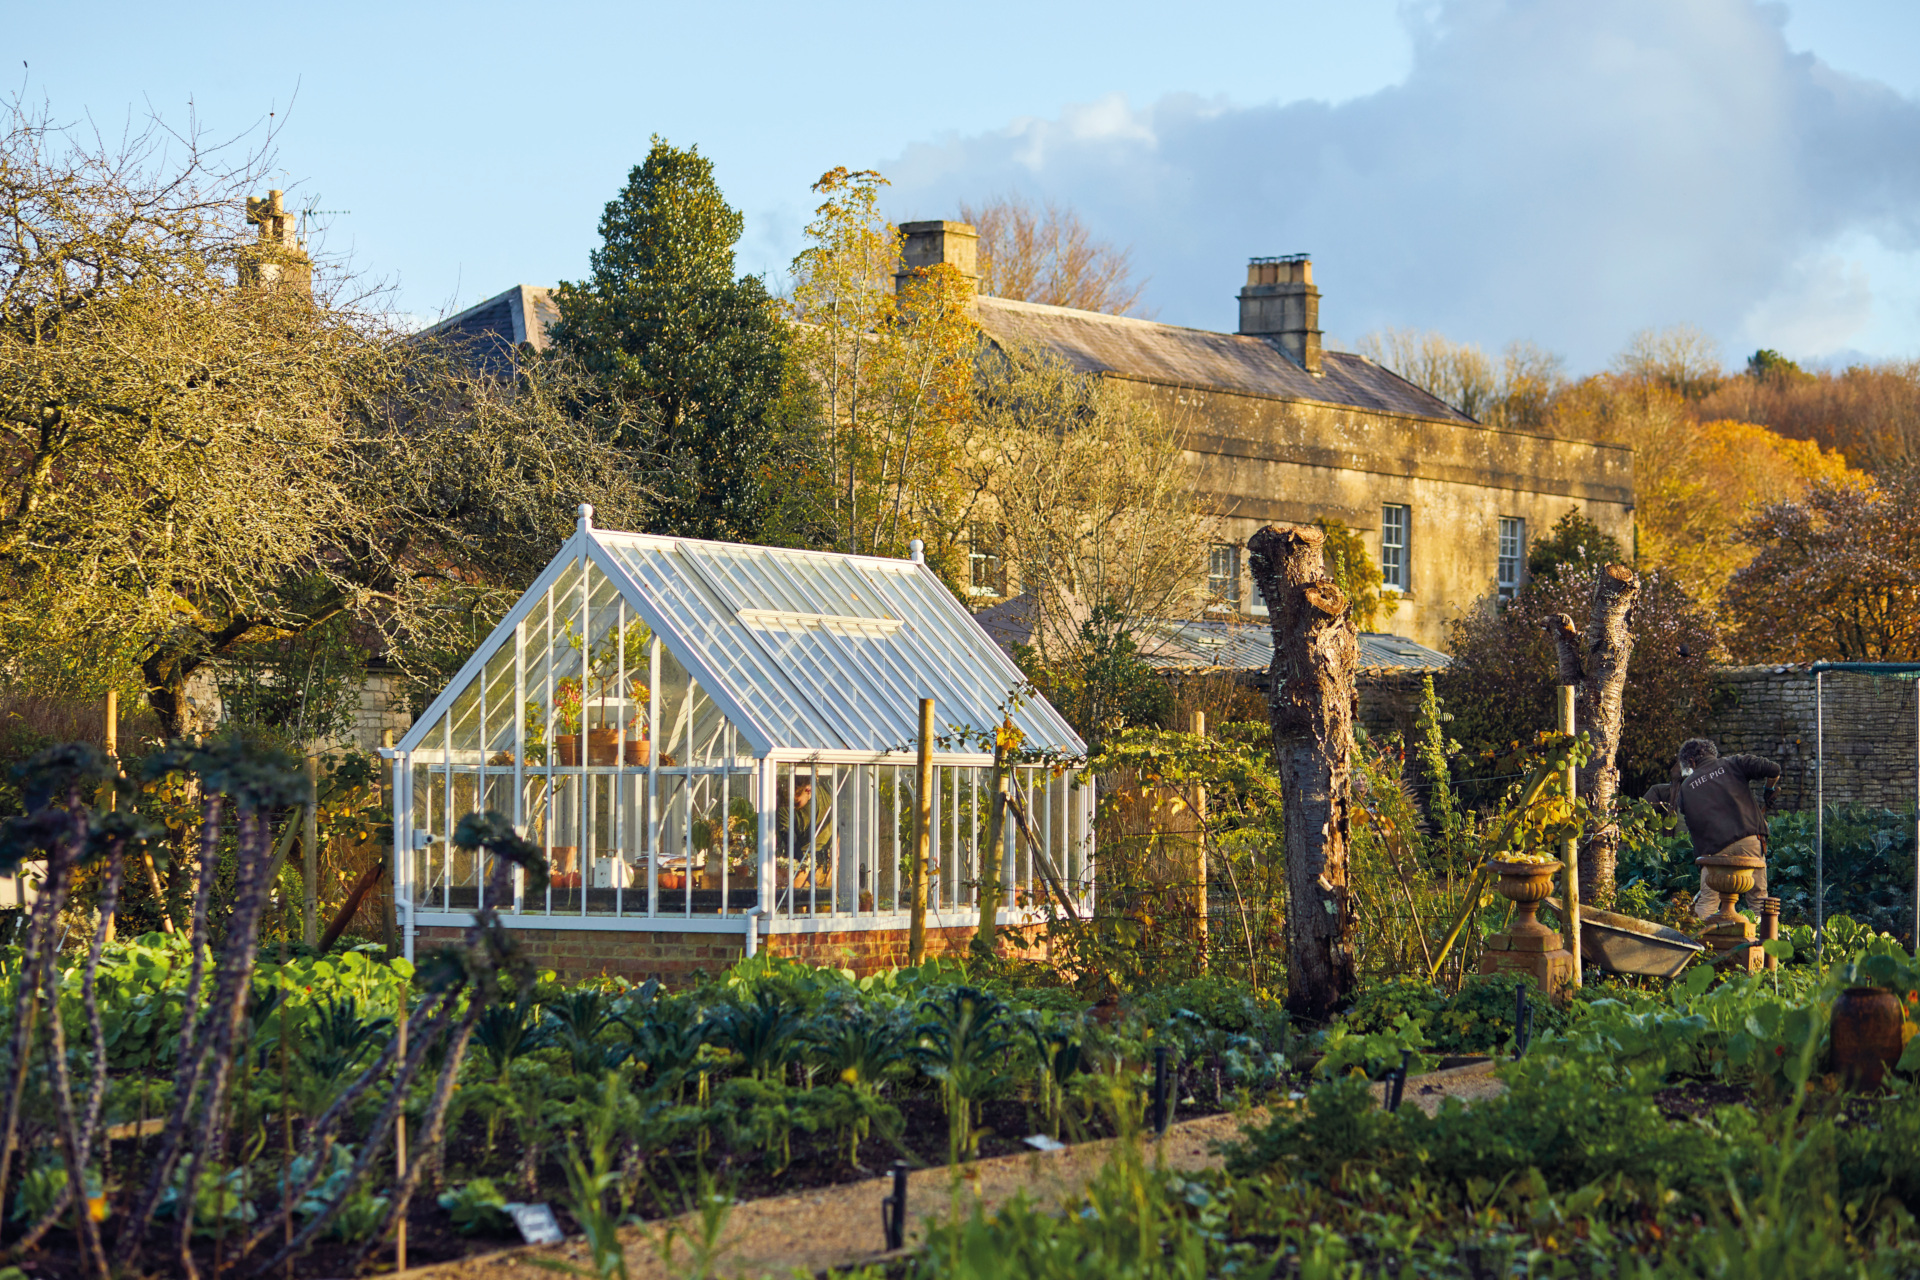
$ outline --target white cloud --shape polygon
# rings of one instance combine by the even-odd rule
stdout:
[[[918,145],[887,166],[898,213],[949,217],[959,201],[1011,190],[1070,201],[1102,235],[1133,246],[1163,320],[1229,329],[1247,256],[1312,251],[1327,327],[1349,337],[1386,324],[1424,326],[1491,345],[1526,336],[1567,354],[1576,368],[1599,367],[1634,329],[1679,322],[1698,324],[1737,350],[1763,345],[1815,353],[1870,339],[1883,355],[1920,347],[1920,310],[1887,290],[1913,283],[1912,270],[1882,282],[1880,264],[1920,247],[1920,103],[1788,49],[1777,7],[1737,0],[1444,0],[1413,15],[1414,65],[1402,84],[1336,105],[1305,101],[1239,107],[1182,95],[1135,107],[1117,96],[992,133]],[[1863,235],[1884,251],[1860,252]]]

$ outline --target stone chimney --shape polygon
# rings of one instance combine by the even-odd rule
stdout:
[[[901,223],[902,243],[901,269],[895,276],[896,294],[910,271],[943,263],[948,264],[976,286],[978,281],[977,254],[978,233],[974,227],[964,223],[941,220]]]
[[[246,214],[248,222],[258,227],[258,240],[242,257],[239,270],[241,286],[268,289],[288,289],[304,295],[311,295],[312,265],[297,235],[297,216],[284,208],[283,191],[275,189],[264,198],[247,197]]]
[[[1313,283],[1310,255],[1302,254],[1250,259],[1246,285],[1238,296],[1240,307],[1239,334],[1267,338],[1310,373],[1322,375],[1322,333],[1318,325],[1319,292]]]

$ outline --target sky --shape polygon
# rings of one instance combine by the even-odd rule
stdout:
[[[421,319],[451,312],[515,285],[584,278],[600,212],[657,135],[700,148],[747,225],[737,260],[779,289],[814,202],[809,183],[836,164],[884,172],[895,218],[955,217],[958,203],[1009,192],[1073,205],[1097,236],[1131,248],[1158,320],[1230,330],[1248,256],[1312,252],[1329,341],[1345,345],[1386,326],[1436,331],[1492,349],[1525,338],[1563,356],[1574,373],[1602,368],[1637,330],[1690,323],[1717,339],[1729,366],[1762,345],[1812,364],[1920,356],[1920,7],[1909,0],[1404,0],[1219,0],[1203,6],[992,1],[922,10],[896,4],[373,4],[350,0],[328,6],[195,5],[191,22],[147,4],[39,5],[10,17],[0,47],[16,63],[14,91],[63,119],[112,134],[150,114],[218,136],[274,134],[275,181],[310,218],[317,247],[390,286],[394,307]]]

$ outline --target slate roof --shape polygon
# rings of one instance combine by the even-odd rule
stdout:
[[[546,331],[560,316],[550,288],[520,284],[425,328],[420,336],[434,335],[469,342],[475,350],[477,358],[489,365],[510,365],[510,352],[525,343],[540,351],[548,346]]]
[[[1175,671],[1222,669],[1265,672],[1272,659],[1271,631],[1264,621],[1187,620],[1137,619],[1135,629],[1142,659],[1157,669]],[[1363,632],[1359,634],[1359,670],[1442,669],[1450,665],[1450,656],[1396,634]],[[974,613],[974,620],[993,642],[1010,653],[1014,645],[1030,643],[1035,623],[1035,600],[1031,594],[1022,594]]]
[[[1357,354],[1328,351],[1323,356],[1323,375],[1313,376],[1269,341],[1259,337],[1179,327],[1140,319],[983,296],[978,299],[977,319],[993,340],[1051,350],[1082,373],[1107,374],[1137,380],[1278,399],[1311,401],[1378,412],[1471,424],[1475,420],[1390,371]]]
[[[440,734],[457,749],[469,738],[479,754],[476,714],[488,703],[513,705],[514,697],[483,693],[483,677],[512,689],[521,625],[546,606],[548,635],[564,624],[569,640],[552,642],[550,654],[577,653],[576,621],[587,645],[603,645],[619,603],[650,627],[762,758],[774,752],[910,752],[918,734],[918,699],[933,698],[936,724],[987,729],[999,721],[1010,692],[1025,682],[1019,668],[981,630],[930,567],[913,561],[643,535],[595,528],[585,507],[575,534],[398,744],[402,752],[434,748]],[[1027,741],[1075,755],[1085,754],[1085,744],[1045,698],[1032,698],[1011,712]],[[554,623],[550,592],[593,602],[590,618],[566,612]],[[541,641],[526,642],[527,662],[538,661]],[[977,746],[962,746],[944,755],[978,752]]]
[[[1151,666],[1166,670],[1225,669],[1265,672],[1272,660],[1271,630],[1264,622],[1149,620],[1141,624],[1140,655]],[[1443,669],[1450,665],[1450,656],[1396,634],[1361,632],[1357,666],[1360,670]]]

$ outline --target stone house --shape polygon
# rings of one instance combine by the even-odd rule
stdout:
[[[976,319],[989,339],[1047,349],[1082,371],[1120,381],[1162,404],[1189,432],[1187,453],[1204,496],[1221,516],[1222,539],[1209,554],[1209,617],[1254,620],[1264,616],[1245,561],[1245,540],[1265,523],[1333,518],[1359,532],[1399,602],[1390,627],[1422,645],[1445,650],[1448,620],[1486,595],[1519,587],[1529,540],[1573,507],[1628,547],[1633,541],[1634,480],[1631,450],[1593,440],[1485,426],[1363,356],[1324,348],[1312,264],[1306,255],[1251,260],[1233,333],[1192,329],[1145,320],[981,296]],[[555,313],[548,289],[520,284],[429,329],[538,348]],[[927,221],[904,224],[903,268],[949,263],[964,275],[976,276],[977,233],[963,222]],[[986,547],[976,553],[976,592],[986,604],[1006,589]]]

